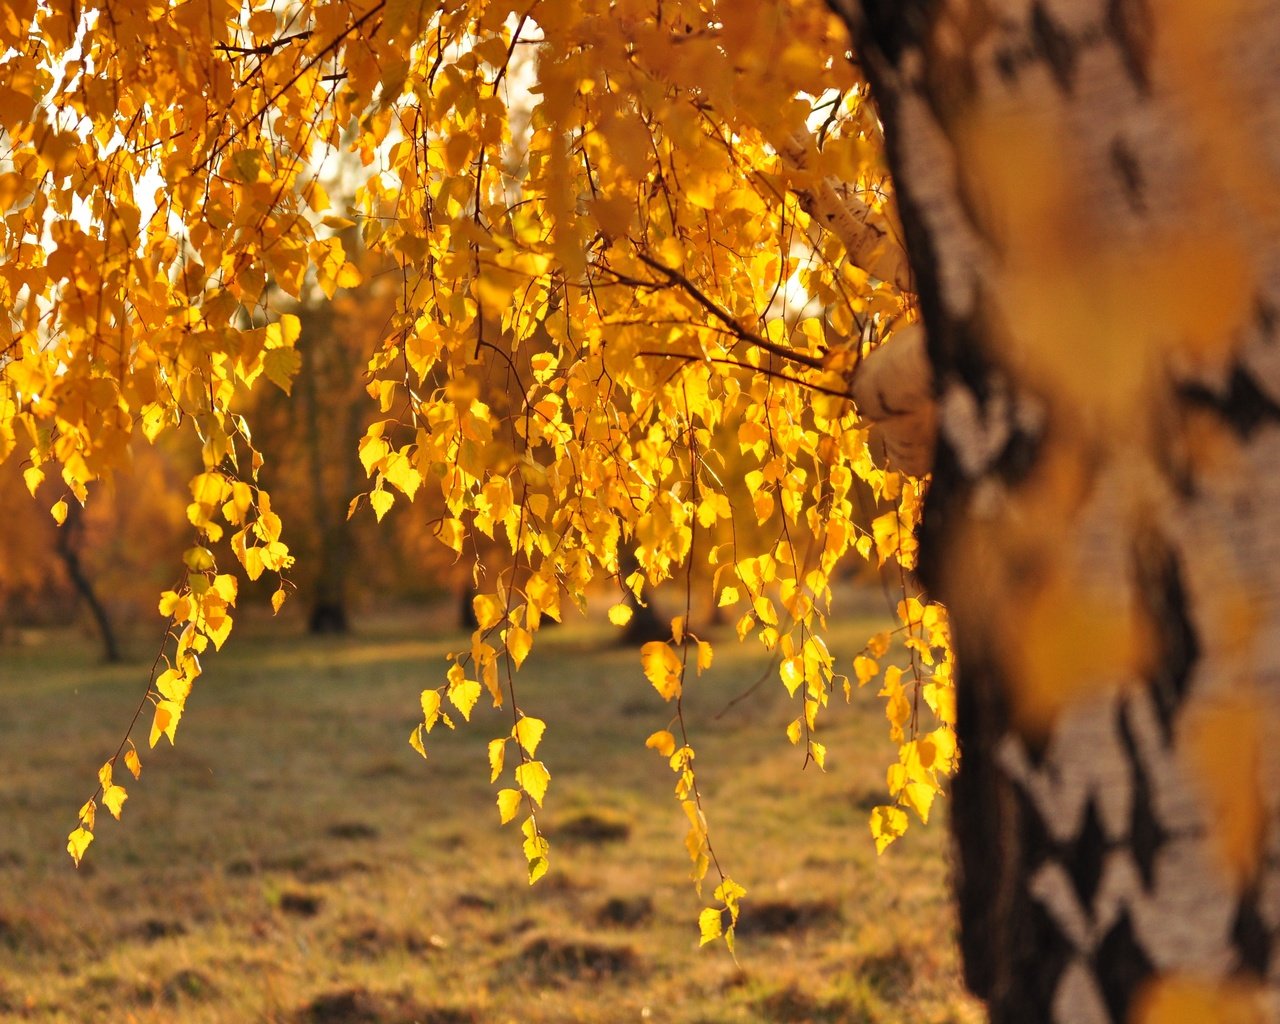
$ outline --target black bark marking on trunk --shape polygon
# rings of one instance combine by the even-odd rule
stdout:
[[[1023,837],[1017,798],[999,773],[991,753],[1006,717],[1001,687],[990,682],[996,670],[984,659],[980,644],[973,650],[957,651],[957,671],[965,681],[956,685],[956,733],[961,754],[960,767],[952,782],[952,833],[957,855],[954,880],[965,983],[978,997],[990,999],[1004,966],[989,954],[991,950],[1007,948],[1004,942],[1006,900],[1002,894],[1015,883],[1019,852]],[[957,630],[957,644],[965,631]]]
[[[1025,59],[1016,48],[1002,47],[995,52],[994,62],[998,72],[1006,84],[1011,85],[1016,83],[1020,66]]]
[[[916,574],[924,589],[938,599],[943,601],[944,557],[949,549],[948,538],[955,521],[953,515],[959,508],[958,494],[969,487],[969,482],[965,476],[954,451],[944,435],[940,435],[935,446],[932,480],[924,500],[924,511],[916,526],[916,538],[918,551]]]
[[[1100,882],[1108,844],[1100,821],[1096,800],[1090,799],[1087,804],[1083,825],[1075,839],[1065,845],[1062,854],[1062,865],[1070,878],[1082,906],[1086,908],[1091,907]]]
[[[1225,394],[1219,394],[1201,385],[1183,385],[1178,396],[1189,406],[1212,409],[1244,440],[1248,440],[1263,423],[1280,423],[1280,406],[1261,390],[1254,379],[1244,368],[1237,365],[1233,371]]]
[[[1240,955],[1239,967],[1260,977],[1267,977],[1274,939],[1259,911],[1260,894],[1255,886],[1245,891],[1241,896],[1232,930],[1232,941]]]
[[[1177,553],[1159,533],[1149,528],[1136,534],[1133,541],[1132,568],[1135,601],[1147,620],[1153,642],[1146,678],[1166,744],[1172,744],[1174,723],[1180,708],[1187,695],[1193,671],[1201,651],[1200,643],[1190,615],[1190,603]]]
[[[1275,306],[1266,299],[1260,296],[1256,299],[1256,317],[1259,329],[1265,340],[1269,342],[1274,341],[1277,327],[1280,322],[1280,315]]]
[[[1117,1024],[1128,1024],[1131,1004],[1144,983],[1154,972],[1154,966],[1135,934],[1127,909],[1102,939],[1095,951],[1093,959],[1094,974],[1113,1022]]]
[[[1017,811],[1016,817],[1020,828],[1019,832],[1023,869],[1028,876],[1034,874],[1043,864],[1060,859],[1060,845],[1049,835],[1041,812],[1035,805],[1027,791],[1016,787],[1014,805]]]
[[[1077,43],[1047,12],[1042,4],[1038,2],[1032,5],[1031,27],[1034,50],[1048,65],[1056,82],[1065,93],[1070,94],[1073,90],[1077,61]]]
[[[1153,793],[1129,720],[1130,712],[1127,708],[1119,717],[1119,734],[1126,753],[1131,772],[1131,800],[1128,841],[1132,858],[1147,892],[1154,889],[1156,858],[1171,836],[1153,812]]]
[[[1151,90],[1149,64],[1154,32],[1154,22],[1148,0],[1109,0],[1106,15],[1108,33],[1117,46],[1126,72],[1140,93],[1147,96]]]
[[[1051,1018],[1051,1000],[1059,985],[1063,973],[1076,955],[1074,948],[1044,906],[1026,895],[1026,912],[1008,948],[1019,950],[1019,962],[1008,966],[1007,989],[999,1002],[990,1008],[990,1024],[1029,1024],[1033,1022],[1048,1022]],[[991,956],[993,951],[987,950],[985,955]]]
[[[1038,462],[1043,439],[1015,427],[1011,431],[1009,439],[993,466],[991,471],[1000,479],[1012,486],[1016,486],[1026,478]]]
[[[1147,213],[1145,198],[1145,178],[1136,155],[1123,138],[1118,137],[1113,141],[1110,151],[1111,164],[1121,184],[1128,205],[1136,214],[1143,215]]]
[[[905,50],[921,44],[930,26],[936,18],[940,0],[864,0],[858,5],[864,14],[861,34],[865,40],[873,41],[875,48],[895,67]]]

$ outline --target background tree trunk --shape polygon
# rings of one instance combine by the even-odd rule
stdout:
[[[363,431],[359,417],[360,407],[341,391],[326,387],[321,375],[335,376],[335,370],[350,379],[356,374],[356,359],[349,358],[341,339],[335,336],[333,317],[313,317],[320,327],[308,333],[308,347],[298,374],[299,394],[316,544],[315,562],[317,567],[308,615],[308,631],[314,635],[345,634],[351,629],[348,611],[350,578],[355,544],[345,505],[357,488],[353,451]],[[327,408],[321,408],[326,392],[346,401],[331,401]],[[344,446],[332,446],[335,434]],[[336,458],[341,466],[331,465]]]
[[[78,501],[72,499],[67,502],[67,517],[56,533],[56,551],[76,592],[84,603],[92,618],[101,643],[103,660],[108,663],[116,663],[122,660],[121,648],[111,618],[97,592],[92,580],[81,559],[81,548],[83,533],[83,511]]]
[[[1254,1008],[1248,1020],[1274,1020],[1280,976],[1280,472],[1280,5],[1264,0],[1209,5],[1158,0],[830,0],[849,26],[881,112],[939,397],[940,437],[921,538],[921,578],[952,612],[959,665],[958,726],[963,762],[952,793],[959,911],[966,979],[999,1024],[1155,1021],[1157,1003],[1181,984]]]

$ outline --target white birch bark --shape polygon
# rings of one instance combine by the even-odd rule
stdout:
[[[1270,0],[829,0],[849,24],[882,114],[938,395],[939,439],[921,539],[923,581],[952,611],[959,661],[960,774],[954,788],[957,882],[966,978],[998,1024],[1138,1022],[1152,985],[1171,977],[1250,996],[1259,1020],[1276,1020],[1280,976],[1280,406],[1280,5]],[[1056,627],[1035,617],[1047,607],[1062,614]],[[1054,582],[1067,581],[1070,602],[1055,598]]]

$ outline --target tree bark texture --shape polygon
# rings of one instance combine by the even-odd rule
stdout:
[[[952,807],[965,980],[987,1003],[994,1024],[1154,1022],[1159,986],[1174,981],[1241,996],[1255,1021],[1276,1020],[1280,983],[1280,339],[1280,6],[1272,0],[830,0],[848,24],[881,113],[938,396],[939,438],[921,537],[921,578],[951,610],[958,657],[958,727],[962,756]]]

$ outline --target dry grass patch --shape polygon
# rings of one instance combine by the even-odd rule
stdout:
[[[174,747],[147,753],[120,825],[101,816],[98,840],[78,873],[63,852],[67,832],[105,750],[114,749],[147,667],[97,668],[90,648],[67,642],[9,653],[1,677],[0,798],[7,815],[0,841],[0,1019],[55,1024],[108,1020],[142,1024],[402,1024],[565,1024],[657,1020],[669,1024],[754,1024],[803,1019],[895,1024],[975,1024],[981,1017],[958,987],[942,828],[920,829],[883,858],[876,858],[856,795],[877,793],[891,752],[875,694],[858,692],[853,709],[833,705],[823,726],[829,772],[807,770],[782,733],[795,712],[780,684],[723,711],[768,665],[759,651],[719,636],[714,666],[686,688],[685,707],[714,844],[727,869],[747,888],[736,965],[722,947],[698,949],[696,896],[682,840],[687,824],[671,792],[674,780],[664,760],[643,747],[649,732],[669,726],[671,709],[646,685],[633,651],[598,647],[610,634],[570,624],[549,634],[515,679],[521,705],[550,724],[539,753],[553,774],[544,818],[553,842],[551,875],[530,890],[516,832],[498,827],[486,743],[510,730],[510,714],[477,711],[469,727],[433,732],[426,764],[406,744],[423,685],[443,679],[443,652],[466,642],[457,633],[423,640],[421,622],[343,640],[241,636],[207,664]],[[846,661],[878,623],[864,621],[831,638],[833,651]]]

